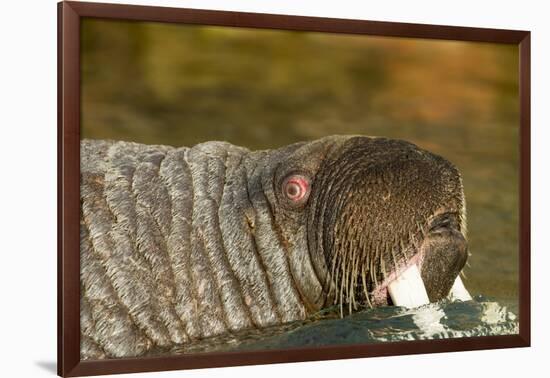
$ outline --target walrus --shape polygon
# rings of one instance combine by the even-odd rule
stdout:
[[[258,329],[303,319],[329,306],[339,306],[342,316],[359,308],[392,305],[415,307],[450,296],[463,300],[471,299],[458,276],[467,261],[466,208],[461,176],[457,168],[445,159],[405,141],[378,137],[354,136],[330,136],[314,141],[297,143],[271,150],[253,151],[224,142],[211,141],[188,148],[99,140],[81,140],[81,215],[80,219],[81,303],[81,359],[139,357],[155,347],[169,347],[247,329]]]

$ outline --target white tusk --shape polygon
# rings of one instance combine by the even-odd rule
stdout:
[[[413,264],[398,277],[388,285],[388,290],[394,305],[410,308],[417,307],[429,303],[429,299],[417,265]]]
[[[473,299],[465,287],[459,275],[455,280],[449,294],[449,298],[452,300],[455,300],[468,301]]]

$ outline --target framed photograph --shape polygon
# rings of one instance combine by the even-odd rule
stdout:
[[[59,201],[58,206],[58,375],[75,376],[515,347],[530,345],[530,32],[524,31],[91,3],[61,2],[58,6]]]

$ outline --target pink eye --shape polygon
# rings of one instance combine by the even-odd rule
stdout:
[[[301,203],[306,201],[309,194],[310,189],[309,184],[309,180],[305,177],[301,175],[291,175],[284,181],[283,186],[283,192],[288,199],[296,203]]]

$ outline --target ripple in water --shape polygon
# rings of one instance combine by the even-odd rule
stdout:
[[[478,295],[472,301],[460,302],[441,301],[413,309],[391,306],[363,310],[340,319],[336,308],[326,310],[303,322],[297,322],[261,330],[251,330],[229,336],[202,341],[192,345],[182,346],[171,350],[172,353],[184,353],[281,349],[328,345],[359,344],[416,340],[517,334],[519,330],[517,316],[505,306]],[[155,354],[169,352],[157,350]]]

